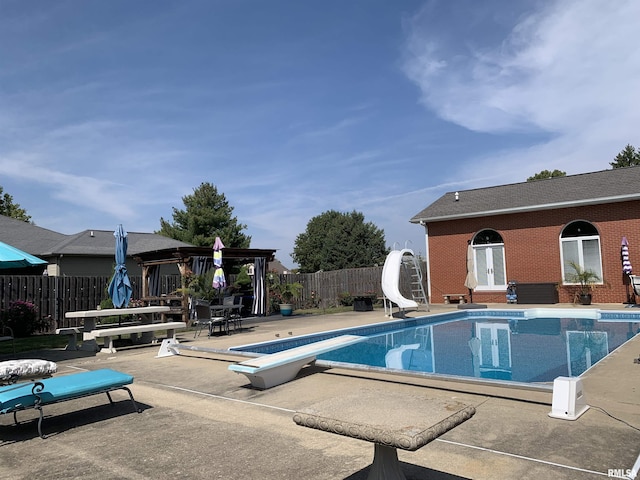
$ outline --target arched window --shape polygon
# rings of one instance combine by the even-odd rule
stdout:
[[[475,272],[478,283],[476,290],[499,290],[506,289],[507,284],[506,277],[506,268],[504,250],[504,243],[500,234],[494,230],[486,229],[477,233],[472,240],[472,244],[474,252],[475,266]]]
[[[597,274],[599,278],[602,278],[602,269],[600,243],[599,233],[594,225],[586,221],[579,220],[572,222],[565,226],[561,233],[560,239],[561,247],[562,274],[565,283],[569,283],[568,276],[576,272],[571,264],[573,263],[580,266],[584,270],[591,270]]]

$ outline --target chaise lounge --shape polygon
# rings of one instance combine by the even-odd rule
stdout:
[[[111,404],[114,403],[110,394],[114,390],[124,390],[128,393],[135,410],[140,414],[141,410],[136,403],[130,390],[125,386],[133,383],[133,376],[109,369],[102,369],[94,371],[90,371],[48,378],[40,381],[21,383],[0,387],[0,414],[13,413],[15,423],[18,424],[16,412],[33,408],[39,410],[38,431],[41,438],[45,438],[42,432],[43,406],[88,396],[106,393]]]

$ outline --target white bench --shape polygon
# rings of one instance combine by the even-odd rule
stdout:
[[[77,350],[77,334],[83,330],[79,327],[66,327],[62,328],[56,329],[56,334],[62,335],[66,335],[68,338],[67,344],[65,348],[68,351],[73,350],[73,351]]]
[[[113,345],[113,337],[115,336],[165,330],[167,331],[167,337],[171,338],[175,337],[175,330],[178,329],[186,328],[186,322],[165,322],[161,323],[142,324],[133,326],[118,327],[96,329],[89,332],[84,332],[82,341],[93,340],[100,337],[104,338],[104,346],[100,351],[103,353],[115,353],[116,351]]]
[[[260,389],[266,389],[293,380],[304,365],[314,362],[317,355],[363,341],[366,337],[351,335],[340,336],[304,345],[279,352],[254,358],[228,366],[229,370],[244,374],[250,381],[253,386]]]
[[[467,294],[443,294],[444,302],[446,304],[450,304],[452,299],[453,298],[457,298],[459,303],[462,304],[466,303],[466,298]]]

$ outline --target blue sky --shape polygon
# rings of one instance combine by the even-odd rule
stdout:
[[[410,218],[446,192],[522,181],[543,169],[561,169],[570,174],[602,170],[627,143],[640,147],[640,49],[636,48],[640,21],[640,1],[575,0],[480,1],[295,0],[0,0],[0,184],[31,216],[36,225],[69,234],[89,229],[113,229],[121,222],[127,231],[152,232],[160,228],[160,217],[172,221],[172,207],[183,208],[182,199],[205,181],[214,184],[226,197],[256,248],[276,248],[278,258],[289,266],[296,236],[305,230],[308,220],[328,210],[358,211],[384,231],[388,246],[407,246],[424,255],[423,228],[409,223]]]

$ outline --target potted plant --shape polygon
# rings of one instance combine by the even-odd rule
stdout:
[[[281,301],[279,305],[280,311],[283,316],[289,316],[292,314],[293,310],[292,300],[298,299],[302,293],[303,285],[297,282],[291,283],[279,283],[272,286],[275,293],[280,297]]]
[[[574,269],[574,273],[568,273],[566,276],[568,281],[579,285],[576,294],[581,305],[590,305],[592,298],[591,292],[593,289],[595,284],[601,280],[598,274],[592,270],[583,268],[578,264],[574,262],[569,262],[569,265]]]

